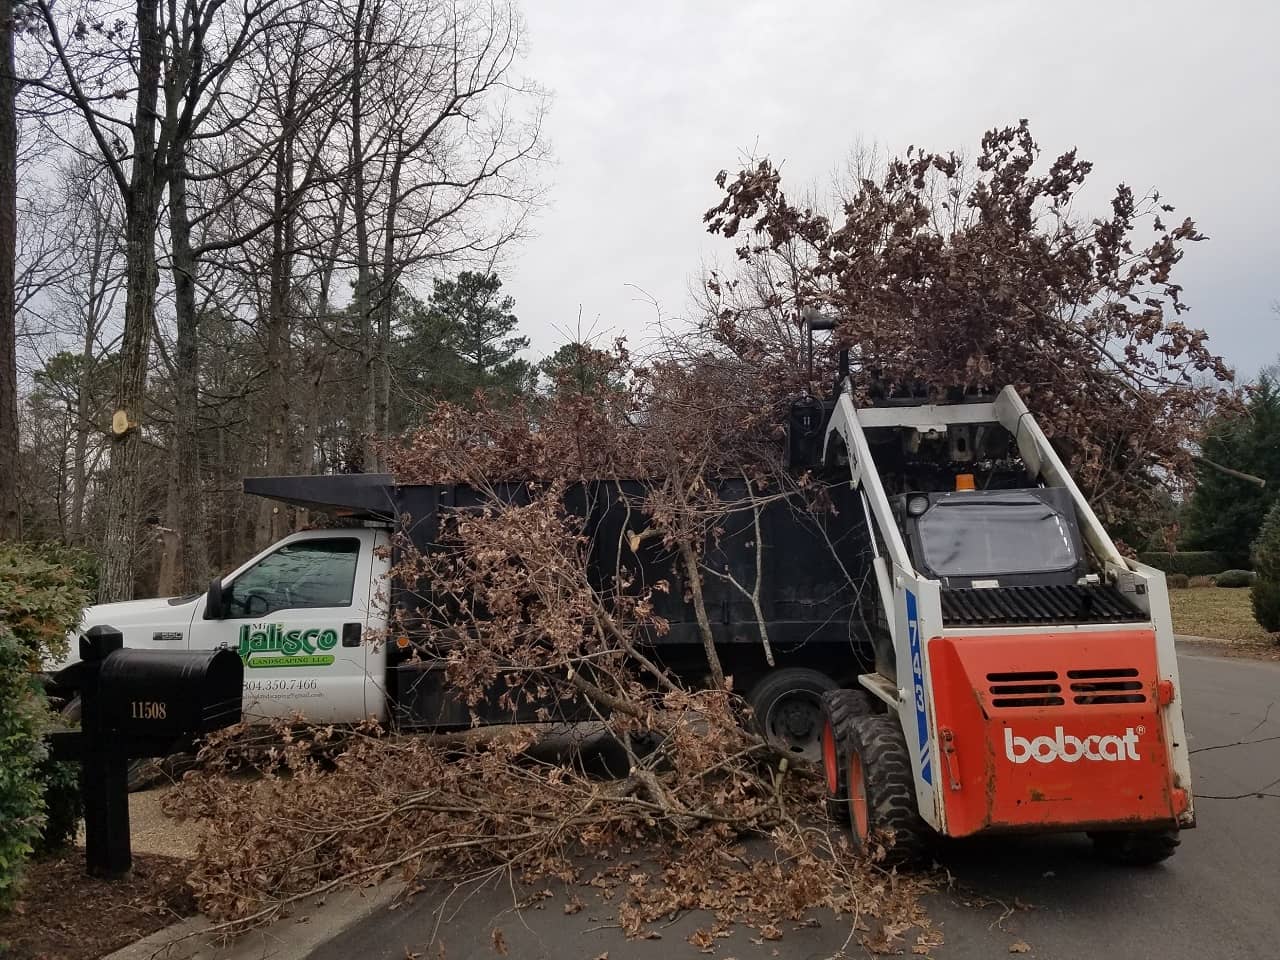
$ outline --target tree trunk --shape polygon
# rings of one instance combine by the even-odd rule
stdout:
[[[351,90],[351,153],[353,198],[351,203],[356,235],[356,283],[354,303],[359,325],[363,407],[361,446],[363,457],[362,470],[376,470],[377,456],[372,437],[376,431],[376,379],[374,375],[375,356],[372,323],[372,278],[366,177],[362,121],[363,115],[362,82],[367,43],[371,42],[373,33],[373,17],[364,23],[365,4],[361,2],[357,9],[355,27],[352,33],[353,51],[353,78]]]
[[[390,403],[391,377],[390,346],[395,304],[395,288],[397,280],[395,230],[398,211],[400,179],[404,153],[398,150],[390,176],[385,226],[381,274],[381,300],[379,304],[376,352],[376,368],[375,431],[385,438],[390,432]],[[375,458],[375,462],[368,469],[376,471],[382,468],[381,458]]]
[[[291,409],[289,383],[292,355],[291,325],[289,316],[296,214],[293,203],[294,139],[292,114],[295,107],[294,92],[291,87],[287,94],[285,121],[290,131],[277,145],[274,169],[272,243],[269,284],[266,355],[267,373],[266,384],[268,432],[270,439],[266,455],[266,471],[268,475],[282,475],[290,472],[290,425]],[[265,547],[287,534],[288,513],[265,499],[259,508],[259,547]]]
[[[16,83],[14,63],[15,10],[13,0],[0,0],[0,539],[20,537],[21,527],[18,500],[18,462],[19,442],[17,412],[15,265],[16,251],[16,162],[17,158]]]
[[[199,428],[200,389],[199,384],[199,320],[196,302],[196,281],[198,266],[192,249],[185,158],[177,149],[169,171],[170,227],[175,303],[176,337],[174,364],[175,419],[174,426],[174,479],[177,499],[175,535],[181,544],[181,565],[176,584],[178,593],[196,592],[207,586],[209,575],[208,550],[204,527],[204,498],[201,482],[201,458]]]
[[[94,304],[90,303],[86,312],[86,331],[82,343],[80,378],[77,386],[76,413],[73,441],[71,506],[69,522],[70,528],[70,542],[81,545],[84,540],[84,512],[88,478],[88,443],[91,429],[90,386],[94,363],[94,347],[97,326],[94,319]]]
[[[133,156],[126,207],[126,296],[120,370],[114,408],[126,416],[130,425],[122,434],[113,434],[106,492],[106,526],[98,598],[103,602],[132,599],[134,589],[142,443],[140,437],[153,316],[156,276],[155,251],[158,193],[155,161],[157,108],[162,48],[158,22],[158,0],[137,0],[138,86],[133,132]]]

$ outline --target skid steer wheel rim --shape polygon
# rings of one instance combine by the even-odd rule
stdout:
[[[850,819],[855,837],[859,844],[865,842],[869,833],[868,809],[864,771],[860,755],[856,752],[851,752],[848,761],[849,799]]]
[[[766,736],[771,743],[785,752],[797,755],[810,762],[817,762],[822,756],[821,735],[823,716],[820,694],[806,690],[793,690],[778,698],[770,708],[765,724]]]
[[[823,723],[822,736],[822,758],[828,796],[834,798],[838,796],[839,790],[839,771],[833,726],[830,719],[826,718]]]

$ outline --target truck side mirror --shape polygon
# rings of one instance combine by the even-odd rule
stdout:
[[[226,614],[224,599],[225,599],[223,586],[221,578],[214,578],[210,583],[206,597],[206,604],[204,612],[204,619],[220,620],[224,618]]]

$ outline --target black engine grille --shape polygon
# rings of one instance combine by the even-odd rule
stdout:
[[[983,588],[945,588],[940,592],[944,624],[961,624],[984,626],[1138,622],[1148,618],[1118,590],[1111,586],[1044,585]]]

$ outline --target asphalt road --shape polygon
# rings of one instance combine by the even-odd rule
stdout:
[[[1189,651],[1181,655],[1182,685],[1193,756],[1199,828],[1184,834],[1179,854],[1162,866],[1135,871],[1109,867],[1095,860],[1084,837],[968,841],[949,846],[940,856],[954,883],[928,899],[929,912],[946,939],[931,955],[940,960],[973,960],[1015,955],[1042,960],[1105,958],[1180,960],[1259,958],[1280,955],[1280,797],[1214,798],[1269,791],[1280,796],[1280,712],[1280,663],[1220,658]],[[424,894],[393,911],[374,915],[311,954],[311,960],[403,960],[407,957],[488,960],[498,955],[492,932],[500,928],[507,955],[514,958],[651,959],[699,955],[683,938],[707,920],[694,915],[682,917],[656,941],[627,942],[612,925],[608,906],[591,903],[580,914],[565,916],[563,894],[518,911],[513,905],[518,896],[508,887],[473,890],[444,902]],[[848,927],[831,917],[821,927],[788,931],[782,941],[756,944],[747,930],[717,944],[716,957],[805,959],[835,956],[847,940]]]

